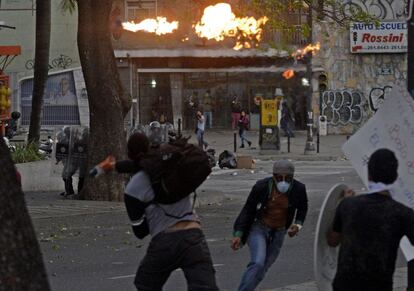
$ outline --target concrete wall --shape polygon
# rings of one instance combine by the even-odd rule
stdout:
[[[23,191],[64,191],[64,183],[60,175],[52,165],[52,161],[48,160],[32,162],[31,163],[15,164],[22,177],[22,185]],[[74,178],[73,184],[76,189],[77,183],[77,178]]]
[[[328,75],[328,91],[323,94],[319,100],[319,105],[325,108],[324,112],[328,117],[328,133],[332,134],[343,133],[353,133],[373,115],[374,111],[370,106],[370,100],[374,103],[380,94],[386,95],[389,90],[388,86],[392,86],[396,80],[407,80],[407,53],[392,53],[350,54],[350,33],[348,27],[341,27],[329,21],[325,21],[321,23],[314,23],[313,32],[314,42],[321,41],[321,50],[313,60],[313,66],[322,66]],[[378,1],[387,3],[383,6],[375,5],[370,2],[354,1],[366,11],[373,13],[381,20],[396,20],[404,17],[401,1]]]

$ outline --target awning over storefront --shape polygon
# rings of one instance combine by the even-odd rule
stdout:
[[[232,57],[236,58],[257,57],[288,57],[289,53],[286,51],[273,49],[269,49],[265,51],[253,49],[247,50],[242,50],[238,51],[231,49],[181,49],[177,50],[167,49],[144,49],[142,50],[115,50],[115,58],[157,58],[155,57],[162,58],[169,57],[167,58],[190,57],[211,58]]]
[[[236,73],[241,72],[249,72],[266,73],[264,72],[281,73],[283,72],[288,68],[284,67],[280,67],[273,66],[269,67],[239,67],[217,68],[138,68],[136,73],[181,73],[204,72],[232,72]],[[298,66],[291,67],[294,71],[299,72],[306,72],[306,66],[302,65],[296,65]],[[322,67],[313,68],[313,72],[320,72],[324,71]]]

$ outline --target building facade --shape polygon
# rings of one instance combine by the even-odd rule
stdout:
[[[402,0],[381,0],[375,1],[353,0],[349,5],[374,15],[380,23],[379,28],[372,24],[352,23],[349,28],[340,27],[336,24],[326,19],[321,22],[314,22],[313,29],[313,40],[321,42],[321,51],[313,58],[313,65],[323,68],[326,73],[326,81],[324,80],[326,91],[314,97],[314,111],[327,117],[329,134],[342,133],[350,134],[354,132],[370,118],[381,105],[395,82],[399,80],[407,81],[407,31],[406,22],[408,7],[408,1]]]
[[[307,88],[300,82],[305,75],[306,67],[302,61],[295,63],[287,50],[275,49],[268,44],[285,42],[292,50],[306,45],[307,41],[298,33],[290,36],[287,42],[282,38],[288,35],[280,32],[265,31],[263,40],[259,49],[248,49],[234,50],[235,39],[230,37],[222,41],[210,40],[197,36],[192,27],[202,18],[204,8],[221,1],[196,1],[184,0],[168,1],[164,0],[152,1],[123,1],[119,0],[114,2],[112,17],[114,25],[126,21],[140,22],[149,17],[164,16],[169,21],[178,21],[179,25],[176,31],[161,36],[142,31],[136,32],[113,30],[113,44],[121,75],[125,87],[130,89],[135,104],[134,115],[137,123],[147,123],[154,120],[167,121],[177,124],[181,118],[184,128],[193,129],[194,106],[189,105],[195,102],[200,110],[211,112],[213,128],[231,128],[231,102],[236,95],[241,102],[243,110],[251,114],[253,121],[252,128],[258,127],[258,118],[259,106],[255,104],[254,97],[273,98],[277,87],[281,88],[293,111],[306,111],[306,96]],[[238,16],[253,16],[243,14],[243,1],[224,1],[232,5],[232,11]],[[307,19],[306,12],[295,12],[288,16],[298,25]],[[294,78],[287,80],[282,76],[283,72],[292,67],[296,73]],[[304,128],[305,121],[297,127]]]
[[[199,109],[211,112],[212,126],[216,128],[229,128],[231,124],[231,102],[236,95],[244,108],[251,116],[253,129],[258,127],[258,106],[254,101],[256,97],[273,98],[277,88],[281,88],[296,119],[296,129],[306,128],[306,113],[309,108],[309,91],[302,79],[310,79],[305,61],[294,61],[290,56],[291,52],[310,43],[321,42],[321,50],[312,58],[312,108],[316,125],[319,115],[326,116],[328,123],[328,134],[352,133],[374,114],[396,80],[406,80],[406,51],[398,45],[401,35],[406,42],[406,34],[401,26],[407,15],[407,1],[380,0],[376,1],[353,0],[349,3],[375,15],[383,24],[380,42],[376,43],[373,32],[364,26],[361,30],[341,27],[326,19],[313,23],[312,40],[303,38],[299,33],[287,34],[265,28],[260,48],[234,50],[235,38],[229,37],[222,41],[208,40],[197,35],[193,27],[202,17],[204,8],[221,1],[161,0],[115,0],[110,17],[113,45],[122,83],[133,99],[133,107],[126,121],[129,125],[146,124],[155,119],[178,124],[178,119],[182,120],[184,128],[193,129],[194,108],[189,105],[194,101],[199,105]],[[60,0],[52,0],[52,27],[50,61],[50,77],[46,87],[43,127],[70,124],[80,124],[85,125],[89,124],[86,91],[81,70],[76,41],[77,27],[77,13],[70,14],[61,10]],[[7,0],[0,2],[0,20],[16,29],[0,29],[1,45],[20,45],[23,51],[5,70],[10,75],[13,92],[13,108],[22,112],[21,125],[27,126],[30,114],[35,36],[35,0]],[[145,32],[131,32],[122,29],[121,23],[127,21],[139,21],[163,15],[169,21],[179,21],[178,29],[172,33],[161,35]],[[238,17],[253,16],[243,6],[246,1],[226,1],[232,5],[233,11]],[[293,11],[288,17],[290,24],[299,25],[307,21],[307,11]],[[281,75],[288,69],[293,69],[296,75],[288,80]],[[364,42],[372,47],[368,51],[354,48]],[[382,50],[386,39],[393,46],[387,50]],[[64,101],[58,96],[70,96]],[[289,49],[281,49],[282,42]],[[402,40],[401,47],[406,46]]]

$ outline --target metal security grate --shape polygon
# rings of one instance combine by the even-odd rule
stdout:
[[[64,106],[44,106],[42,113],[42,125],[80,125],[79,112],[78,106],[73,106],[68,105]],[[31,105],[27,106],[22,106],[22,114],[21,125],[29,125],[30,123]]]

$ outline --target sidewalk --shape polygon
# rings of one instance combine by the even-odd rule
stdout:
[[[320,148],[319,153],[316,153],[317,144],[316,143],[316,136],[314,136],[315,151],[314,154],[305,155],[304,152],[307,136],[307,131],[295,131],[295,138],[290,138],[290,153],[288,153],[288,139],[285,137],[281,137],[281,148],[279,154],[266,155],[260,154],[260,148],[258,144],[259,138],[259,131],[247,131],[247,138],[252,141],[252,146],[240,149],[240,139],[237,133],[237,149],[236,154],[247,155],[252,155],[254,159],[265,160],[282,158],[288,158],[294,160],[312,161],[329,160],[335,160],[344,158],[344,155],[341,149],[342,145],[346,142],[347,138],[345,135],[336,135],[320,136]],[[209,144],[209,148],[216,149],[216,157],[225,150],[228,150],[234,153],[234,132],[230,130],[211,130],[207,129],[205,135],[205,139]],[[197,143],[195,133],[186,131],[182,135],[187,136],[191,135],[190,142]]]
[[[305,155],[304,152],[307,136],[306,130],[295,131],[295,138],[290,138],[290,153],[288,153],[288,138],[281,136],[281,141],[279,154],[274,155],[264,154],[260,154],[260,148],[258,143],[259,139],[259,132],[254,130],[246,132],[246,137],[253,142],[250,149],[246,144],[246,148],[240,149],[241,142],[237,131],[222,129],[207,129],[205,135],[205,140],[209,143],[209,147],[216,150],[217,159],[219,154],[225,150],[234,151],[234,133],[237,132],[237,154],[246,155],[252,155],[254,159],[266,160],[279,158],[283,157],[295,160],[311,161],[316,160],[336,160],[344,157],[341,148],[347,139],[347,135],[335,135],[321,136],[319,153],[316,153],[317,143],[317,138],[315,134],[313,138],[315,149],[314,154]],[[183,131],[183,136],[191,136],[190,143],[197,143],[196,135],[191,131]],[[11,141],[13,143],[22,143],[26,135],[22,134],[14,137]],[[46,139],[46,133],[42,131],[41,138]]]
[[[344,159],[344,155],[340,149],[346,140],[346,135],[332,135],[320,137],[320,152],[309,155],[305,155],[304,152],[307,136],[306,131],[295,131],[295,138],[290,138],[290,153],[288,153],[288,141],[286,137],[281,137],[281,148],[279,153],[268,155],[270,154],[262,155],[258,144],[259,138],[259,131],[247,131],[247,138],[252,141],[252,146],[240,149],[240,137],[236,136],[237,146],[236,155],[250,155],[257,161],[265,161],[286,158],[298,161],[332,161]],[[60,175],[51,175],[52,169],[51,160],[47,160],[37,162],[21,164],[17,164],[17,168],[21,173],[23,177],[23,187],[24,191],[63,191],[63,184]],[[216,130],[206,130],[205,139],[209,144],[209,148],[215,149],[217,162],[219,156],[225,149],[234,152],[234,131],[228,130]],[[183,136],[191,136],[190,143],[197,143],[196,137],[194,133],[189,131],[184,131]],[[217,192],[207,196],[212,198],[215,203],[220,195]],[[22,136],[15,137],[11,142],[21,142]],[[201,204],[209,204],[210,200],[205,201],[201,201]],[[314,137],[315,149],[317,148],[316,136]]]

